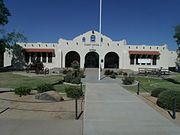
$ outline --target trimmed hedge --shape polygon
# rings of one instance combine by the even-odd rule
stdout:
[[[151,91],[151,96],[156,97],[158,97],[160,93],[167,90],[166,88],[156,88]]]
[[[54,90],[54,88],[52,84],[50,84],[44,83],[46,84],[42,84],[37,87],[37,89],[38,93],[42,93],[48,91]]]
[[[23,95],[29,95],[32,89],[33,88],[27,87],[17,87],[19,88],[15,88],[15,94],[22,96]]]
[[[122,79],[123,83],[123,84],[128,85],[130,85],[134,83],[134,77],[125,77]]]
[[[81,97],[83,94],[82,90],[80,88],[71,86],[72,87],[69,87],[65,88],[65,91],[67,95],[67,97],[76,99],[77,97],[77,99]]]
[[[172,91],[168,90],[166,91],[165,91],[159,94],[158,100],[157,101],[157,105],[158,105],[163,108],[172,110],[172,106],[173,102],[172,102],[175,97],[176,101],[176,109],[179,110],[180,110],[180,91]]]

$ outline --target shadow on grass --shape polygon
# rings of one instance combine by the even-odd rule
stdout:
[[[171,78],[165,78],[167,79],[163,79],[165,80],[172,83],[176,84],[180,84],[180,82],[177,81]]]

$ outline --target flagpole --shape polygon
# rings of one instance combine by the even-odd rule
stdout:
[[[99,47],[101,47],[101,39],[102,25],[102,0],[100,0],[100,10],[99,23]],[[101,80],[101,59],[99,54],[99,67],[98,80]]]

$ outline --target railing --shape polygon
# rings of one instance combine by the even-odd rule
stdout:
[[[176,119],[176,112],[178,111],[179,113],[180,109],[179,111],[176,107],[177,106],[176,102],[176,98],[173,98],[172,101],[172,112],[171,114],[170,110],[167,110],[172,119]],[[140,88],[141,88],[145,91],[149,93],[149,91],[145,89],[142,85],[141,86],[139,82],[138,81],[137,88],[137,95],[141,94],[140,93]],[[146,96],[140,95],[142,96],[146,99],[153,103],[154,105],[154,102],[153,102],[145,97]],[[163,104],[166,106],[168,105]],[[156,105],[156,104],[155,103],[155,105]],[[166,107],[165,106],[165,108],[166,108]]]

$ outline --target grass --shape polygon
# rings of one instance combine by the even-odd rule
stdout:
[[[0,73],[0,88],[14,88],[22,86],[26,86],[30,87],[35,88],[39,85],[44,83],[48,83],[52,84],[59,81],[63,79],[63,77],[59,75],[45,76],[38,76],[30,77],[14,74],[12,73],[14,72],[7,72],[3,73]],[[65,92],[65,88],[68,87],[69,87],[69,85],[61,84],[57,85],[55,85],[55,90],[56,90],[60,92]]]
[[[180,90],[180,84],[176,84],[172,82],[158,78],[154,78],[142,77],[135,77],[135,80],[139,81],[141,86],[140,88],[140,92],[150,92],[155,88],[165,88],[169,90]],[[128,86],[126,87],[125,88],[132,92],[137,92],[137,86],[131,86],[133,87]],[[180,82],[180,74],[176,74],[176,76],[171,79],[173,79],[178,82]]]

